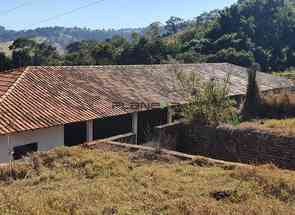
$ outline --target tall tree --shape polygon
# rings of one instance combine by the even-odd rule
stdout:
[[[172,35],[177,33],[185,28],[186,24],[184,20],[178,17],[173,16],[171,17],[170,18],[170,19],[166,21],[166,23],[165,30],[166,30],[168,35]]]
[[[155,22],[151,24],[150,24],[145,32],[145,36],[148,40],[153,41],[155,41],[161,39],[161,23],[159,22]]]
[[[220,14],[215,23],[207,32],[205,36],[206,40],[201,44],[201,53],[209,56],[209,61],[228,61],[245,66],[250,66],[253,60],[259,63],[264,71],[284,69],[293,64],[289,61],[292,59],[294,47],[291,46],[295,43],[289,39],[295,37],[295,12],[293,3],[282,0],[240,0],[238,3],[220,12]]]
[[[0,52],[0,72],[10,69],[12,65],[11,59],[6,56],[3,52]]]
[[[13,51],[12,56],[12,60],[14,67],[20,67],[32,65],[55,65],[60,64],[60,58],[57,52],[55,47],[52,46],[46,42],[40,43],[38,43],[33,40],[21,38],[14,41],[14,42],[9,48]]]

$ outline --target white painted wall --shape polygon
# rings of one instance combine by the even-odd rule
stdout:
[[[136,112],[137,113],[132,113],[132,130],[135,135],[135,144],[139,143],[138,142],[137,138],[138,140],[138,113]]]
[[[10,135],[10,150],[11,150],[16,146],[24,145],[37,142],[38,144],[38,150],[41,151],[47,151],[56,147],[63,146],[64,146],[64,127],[62,126],[57,126],[59,127],[54,127],[50,128],[40,129],[32,131],[23,132],[15,134]],[[4,163],[9,161],[8,136],[0,136],[0,163]]]
[[[86,141],[89,142],[93,141],[93,124],[94,124],[93,120],[89,120],[91,121],[87,121],[86,124],[86,135],[87,133],[86,137]]]

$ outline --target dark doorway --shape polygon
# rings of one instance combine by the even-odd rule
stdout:
[[[93,134],[94,140],[102,139],[122,134],[126,134],[127,133],[132,132],[132,116],[128,114],[129,115],[124,115],[99,119],[94,120],[94,125]]]
[[[85,142],[86,142],[86,137],[87,133],[86,130],[87,130],[86,126],[86,122],[80,122],[78,123],[66,124],[64,127],[64,142],[65,146],[72,146],[79,145]]]
[[[153,136],[153,128],[156,126],[162,125],[167,123],[168,111],[167,109],[154,109],[156,110],[152,110],[138,113],[138,144],[141,144],[146,143],[152,140]]]

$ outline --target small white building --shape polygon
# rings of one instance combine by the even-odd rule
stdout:
[[[140,66],[133,65],[131,66],[96,66],[74,67],[29,67],[6,72],[0,74],[0,163],[6,162],[13,158],[19,158],[28,152],[37,151],[46,151],[59,146],[68,146],[77,145],[87,141],[105,138],[121,134],[132,132],[136,135],[136,143],[140,144],[147,141],[154,126],[165,124],[172,121],[171,106],[184,103],[184,98],[174,90],[177,83],[174,65],[152,65]],[[205,81],[213,77],[224,78],[230,71],[232,78],[231,95],[242,95],[246,93],[247,79],[247,72],[245,68],[240,67],[229,64],[190,64],[186,65],[178,65],[182,72],[190,73],[196,71]],[[286,79],[274,77],[270,75],[259,73],[258,78],[262,90],[268,90],[288,87],[292,84]]]

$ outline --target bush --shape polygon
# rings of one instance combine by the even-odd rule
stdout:
[[[185,74],[176,70],[176,75],[179,82],[180,87],[179,91],[183,94],[184,98],[186,98],[187,104],[182,107],[182,113],[185,118],[186,119],[191,122],[195,122],[203,124],[217,126],[221,123],[225,123],[230,122],[234,119],[237,119],[237,110],[235,107],[236,103],[229,97],[230,83],[230,75],[227,75],[224,80],[217,80],[212,78],[208,81],[201,81],[201,80],[197,73],[193,72],[189,74]]]

